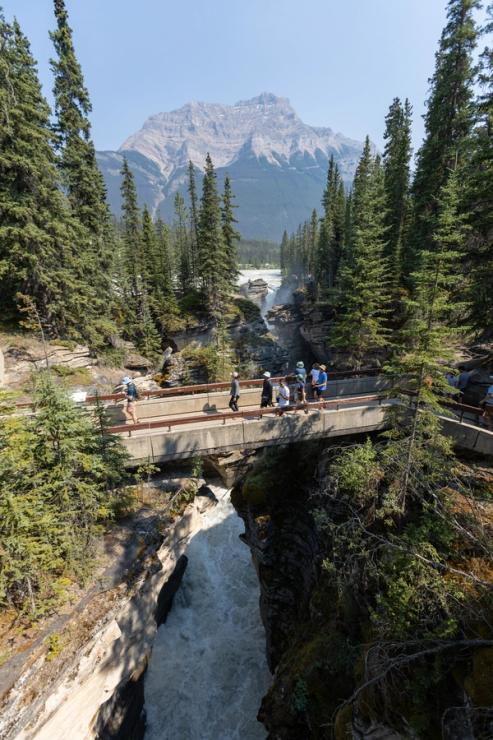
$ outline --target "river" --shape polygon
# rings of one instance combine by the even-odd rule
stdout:
[[[189,561],[182,584],[166,622],[159,628],[145,682],[145,699],[147,719],[146,740],[265,740],[267,732],[255,718],[262,698],[270,686],[271,678],[265,659],[265,637],[259,613],[259,587],[249,550],[238,538],[244,526],[231,504],[229,491],[220,485],[211,487],[220,501],[203,515],[203,527],[191,539],[186,551]]]

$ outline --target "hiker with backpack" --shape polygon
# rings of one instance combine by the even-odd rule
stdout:
[[[136,403],[139,398],[139,393],[135,384],[131,378],[126,375],[122,380],[122,384],[125,388],[124,391],[126,394],[126,408],[124,408],[124,413],[127,419],[131,419],[135,425],[138,421],[136,410]]]

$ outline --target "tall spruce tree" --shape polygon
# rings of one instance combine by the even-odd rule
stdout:
[[[418,153],[416,172],[413,186],[414,200],[414,213],[412,229],[412,245],[415,252],[429,248],[436,225],[437,203],[450,171],[462,163],[466,154],[473,121],[473,84],[475,72],[472,57],[477,41],[477,30],[473,15],[474,10],[480,6],[479,0],[449,0],[447,14],[448,22],[443,31],[438,49],[425,118],[425,139]]]
[[[146,245],[152,252],[154,241],[151,235],[152,222],[147,210],[149,244],[145,245],[143,236],[142,220],[137,201],[137,193],[133,176],[126,159],[123,159],[121,192],[122,198],[122,223],[126,278],[123,294],[124,332],[130,340],[134,341],[139,350],[147,357],[154,358],[159,355],[161,348],[161,339],[155,323],[151,291],[149,290],[151,277],[149,273],[151,258],[145,251]]]
[[[174,245],[174,251],[177,256],[178,272],[178,279],[181,291],[184,295],[192,286],[192,263],[190,235],[187,225],[188,219],[188,215],[184,199],[180,192],[176,192],[174,200],[174,219],[173,223]]]
[[[91,137],[91,128],[88,116],[92,110],[88,92],[84,84],[82,70],[75,54],[72,33],[64,0],[54,0],[54,9],[57,25],[56,31],[49,33],[58,57],[51,61],[54,78],[54,91],[56,122],[54,128],[56,135],[56,142],[60,155],[59,164],[65,186],[74,211],[83,224],[90,230],[91,234],[99,236],[108,218],[104,180],[96,162],[95,150]]]
[[[232,191],[230,179],[227,175],[224,180],[224,187],[221,212],[222,224],[222,230],[224,246],[224,280],[228,290],[231,294],[236,289],[239,272],[238,267],[238,252],[237,245],[240,238],[240,233],[234,228],[237,221],[234,215],[234,209],[238,207],[232,203],[235,197]]]
[[[87,279],[94,287],[95,297],[94,314],[100,324],[100,317],[108,315],[111,307],[111,296],[112,286],[109,278],[114,244],[114,231],[106,199],[106,190],[103,177],[97,165],[95,149],[91,137],[91,128],[89,120],[91,105],[88,92],[85,86],[82,71],[76,56],[64,0],[54,0],[54,8],[57,25],[56,30],[50,34],[57,56],[51,63],[54,76],[54,94],[56,119],[54,126],[56,147],[58,152],[58,163],[65,188],[74,214],[88,232],[88,238],[76,257],[81,261]],[[104,331],[111,331],[111,327],[99,326]]]
[[[475,127],[471,145],[472,153],[467,166],[465,180],[467,184],[463,207],[472,230],[466,257],[466,270],[471,276],[469,293],[471,325],[477,335],[484,340],[493,339],[493,303],[491,290],[493,270],[493,76],[493,49],[487,46],[481,55],[479,80],[480,84],[480,94],[475,107]],[[493,32],[493,4],[487,8],[487,22],[483,30],[484,35]]]
[[[289,242],[289,238],[288,234],[286,230],[284,230],[281,242],[280,249],[280,263],[281,275],[285,277],[288,273],[288,260]]]
[[[332,155],[329,164],[326,187],[323,194],[322,201],[323,210],[322,223],[319,235],[318,251],[316,265],[316,277],[319,293],[323,295],[334,287],[343,247],[344,225],[345,195],[338,168]]]
[[[385,243],[385,195],[383,169],[379,157],[371,159],[368,140],[358,167],[354,193],[354,220],[350,248],[346,251],[339,271],[337,316],[330,337],[331,345],[342,348],[347,355],[349,364],[357,369],[368,359],[368,354],[388,345],[388,314],[389,291],[388,262],[384,255]]]
[[[199,260],[199,268],[198,272],[209,310],[213,316],[218,317],[223,307],[225,295],[224,273],[222,267],[224,263],[224,243],[221,214],[221,202],[217,190],[217,178],[210,155],[207,153],[203,185],[199,222],[199,248],[198,252]]]
[[[51,145],[50,110],[43,96],[29,45],[17,22],[10,27],[0,15],[0,294],[0,305],[4,319],[19,321],[26,301],[34,308],[46,333],[56,337],[90,338],[89,315],[94,295],[74,251],[74,244],[84,245],[85,234],[81,226],[71,215],[65,197],[60,189],[54,154]]]
[[[410,162],[412,150],[411,145],[411,124],[412,108],[407,98],[403,106],[399,98],[394,98],[386,118],[386,127],[384,135],[385,147],[383,158],[385,181],[387,220],[387,238],[386,255],[389,259],[393,289],[395,293],[402,284],[403,274],[410,269],[409,260],[405,252],[410,204]]]
[[[198,244],[199,239],[198,230],[198,225],[199,213],[195,174],[195,169],[192,161],[190,159],[188,167],[188,190],[190,201],[190,261],[193,287],[197,287]]]
[[[126,287],[130,290],[131,298],[135,302],[140,292],[140,281],[144,268],[142,259],[141,223],[135,181],[126,158],[124,158],[121,173],[122,220],[124,249],[125,255],[124,260],[129,283]]]
[[[439,197],[435,229],[429,249],[420,251],[418,268],[413,275],[414,297],[406,299],[408,320],[402,331],[400,348],[389,368],[394,378],[393,397],[398,398],[403,391],[402,402],[390,411],[394,432],[390,435],[398,441],[391,451],[400,470],[398,478],[400,505],[404,507],[413,466],[427,469],[423,458],[430,455],[430,463],[440,454],[448,455],[450,451],[450,442],[441,435],[441,422],[436,413],[451,390],[445,377],[446,363],[451,361],[459,335],[454,323],[458,308],[456,301],[452,299],[452,293],[461,271],[462,254],[465,247],[467,229],[460,205],[462,197],[461,175],[458,169],[449,175]],[[412,392],[413,406],[409,411],[409,392]]]

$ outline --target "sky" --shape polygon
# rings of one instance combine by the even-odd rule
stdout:
[[[130,134],[138,130],[147,117],[157,112],[173,110],[192,100],[231,104],[266,91],[288,98],[301,118],[308,124],[328,127],[361,141],[366,134],[382,149],[384,118],[393,97],[409,98],[414,108],[414,143],[417,148],[423,134],[422,116],[439,37],[445,22],[446,0],[139,0],[66,0],[77,52],[93,104],[92,123],[96,149],[117,149]],[[31,42],[45,93],[50,101],[52,82],[49,64],[52,49],[48,34],[54,23],[51,0],[0,0],[7,21],[15,15]]]

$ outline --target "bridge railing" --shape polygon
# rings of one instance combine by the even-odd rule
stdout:
[[[227,391],[230,387],[231,381],[204,384],[199,384],[139,391],[140,396],[147,399],[156,398],[161,398],[219,391]],[[376,376],[382,370],[374,367],[355,370],[328,372],[328,381],[342,379],[349,379],[362,376]],[[87,396],[84,403],[90,405],[103,402],[116,402],[126,399],[126,394],[122,392],[108,394],[99,394]],[[263,378],[257,379],[240,379],[241,388],[261,387],[263,383]],[[17,409],[28,408],[33,405],[31,399],[16,404]],[[271,377],[271,382],[279,382],[286,377],[295,377],[294,373]]]
[[[272,407],[253,409],[235,412],[229,412],[197,415],[170,419],[161,419],[153,421],[139,422],[135,424],[125,424],[110,427],[108,431],[113,434],[128,432],[130,437],[132,431],[148,431],[166,428],[170,431],[175,427],[197,423],[216,422],[220,421],[225,425],[228,420],[249,419],[260,419],[264,416],[270,415],[279,416],[287,412],[307,411],[319,409],[333,408],[337,411],[341,407],[362,403],[378,402],[380,406],[382,402],[389,399],[383,394],[367,395],[359,396],[348,399],[336,399],[290,405],[282,408],[278,407]]]

